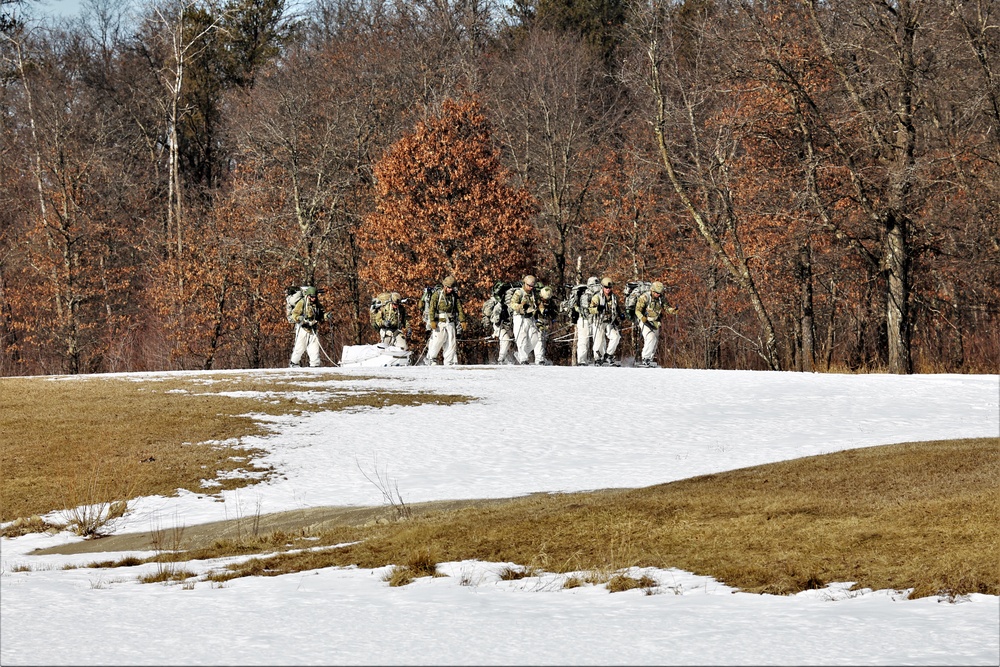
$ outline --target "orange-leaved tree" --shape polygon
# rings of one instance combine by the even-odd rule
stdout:
[[[374,167],[376,208],[362,223],[357,239],[366,258],[358,273],[372,295],[388,289],[416,299],[424,286],[435,284],[450,273],[459,280],[467,311],[473,322],[495,281],[517,279],[533,269],[538,236],[532,220],[538,207],[526,190],[513,187],[491,138],[491,131],[476,99],[444,100],[439,113],[418,125],[413,133],[400,139]]]

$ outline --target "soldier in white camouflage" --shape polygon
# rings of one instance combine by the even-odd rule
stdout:
[[[636,301],[634,314],[643,338],[643,347],[641,355],[641,361],[636,364],[643,367],[657,367],[658,365],[655,359],[663,314],[675,314],[677,309],[666,304],[663,298],[664,287],[662,282],[657,281],[652,283],[649,291],[640,295]]]
[[[538,293],[536,323],[539,330],[540,338],[539,346],[542,351],[542,365],[551,365],[551,361],[548,360],[546,351],[547,343],[550,333],[558,317],[559,308],[558,304],[554,298],[554,290],[549,286],[543,286]],[[536,362],[538,357],[536,353]]]
[[[576,345],[577,365],[584,366],[588,365],[590,346],[591,348],[592,334],[590,324],[590,319],[585,307],[580,308],[576,323]],[[587,287],[596,286],[600,280],[595,276],[591,276],[587,282]],[[586,298],[584,293],[582,298]]]
[[[510,307],[513,318],[513,328],[518,360],[519,364],[527,364],[530,356],[534,352],[534,364],[547,365],[542,337],[537,324],[538,302],[534,289],[536,282],[535,276],[529,274],[524,276],[521,287],[516,290],[511,298]]]
[[[499,345],[497,363],[501,365],[512,365],[516,363],[514,352],[514,341],[511,317],[506,311],[502,298],[496,300],[489,315],[490,323],[493,330],[493,338],[497,338]]]
[[[321,349],[318,334],[318,326],[326,318],[322,307],[318,301],[318,295],[316,287],[309,286],[303,289],[303,297],[295,306],[291,315],[296,325],[295,341],[289,365],[291,367],[299,367],[302,356],[308,353],[310,367],[319,367],[321,363],[320,355]]]
[[[613,292],[613,282],[611,278],[605,276],[601,281],[602,289],[592,296],[588,305],[587,313],[590,319],[590,325],[593,337],[593,347],[594,365],[621,366],[615,355],[621,337],[619,326],[621,316],[620,307],[617,296]]]
[[[431,330],[431,336],[428,344],[427,365],[438,365],[437,357],[443,351],[443,364],[448,365],[458,364],[458,336],[468,324],[461,300],[457,292],[457,280],[452,276],[447,276],[442,282],[442,289],[434,293],[429,304],[429,326]]]
[[[398,347],[406,351],[407,347],[406,339],[407,321],[406,311],[401,302],[401,295],[397,292],[392,292],[388,301],[380,308],[375,317],[379,330],[381,344]]]

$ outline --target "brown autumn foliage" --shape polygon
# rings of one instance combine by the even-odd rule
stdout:
[[[284,286],[297,284],[296,274],[287,261],[275,261],[287,241],[287,230],[270,224],[272,217],[266,213],[278,204],[269,200],[270,191],[255,189],[253,182],[240,173],[233,180],[233,187],[204,215],[188,228],[183,254],[157,264],[154,269],[157,277],[146,296],[158,309],[161,334],[171,349],[171,366],[179,368],[208,370],[219,366],[257,367],[284,362],[289,338],[283,304]]]
[[[373,294],[389,290],[417,299],[423,287],[439,283],[445,276],[454,275],[460,284],[466,307],[473,320],[495,281],[519,279],[525,272],[535,271],[537,233],[531,222],[536,209],[530,194],[509,184],[510,176],[491,140],[491,130],[474,98],[444,101],[438,113],[418,124],[413,133],[401,138],[375,166],[376,210],[365,218],[357,236],[366,258],[358,272]]]
[[[870,0],[729,5],[656,0],[630,9],[618,48],[598,64],[580,45],[580,36],[549,25],[494,22],[476,7],[448,2],[427,14],[404,3],[385,13],[367,2],[318,6],[252,63],[253,79],[234,84],[207,51],[190,60],[175,95],[162,77],[171,60],[155,30],[123,31],[109,24],[102,42],[84,27],[26,24],[0,38],[0,375],[279,365],[287,360],[291,333],[281,314],[285,286],[317,283],[334,320],[323,331],[324,348],[336,359],[342,345],[373,340],[365,310],[371,296],[389,288],[415,300],[422,288],[454,272],[470,310],[476,309],[497,279],[515,279],[528,270],[556,288],[590,275],[663,280],[680,311],[664,335],[660,362],[679,367],[920,372],[994,372],[1000,363],[1000,109],[1000,48],[993,4],[914,1],[899,8]],[[657,127],[647,37],[659,30],[663,124]],[[218,32],[204,46],[239,57],[224,40],[250,37]],[[657,128],[677,179],[659,155]],[[209,26],[217,19],[204,7],[196,24]],[[549,354],[559,364],[564,350],[557,341]]]

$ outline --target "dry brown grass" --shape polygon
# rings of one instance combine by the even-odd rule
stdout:
[[[616,571],[629,567],[674,567],[705,575],[746,591],[787,594],[849,580],[869,589],[914,589],[914,597],[937,594],[1000,593],[1000,547],[994,534],[1000,522],[1000,438],[891,445],[841,452],[695,478],[648,488],[575,494],[538,495],[490,507],[450,512],[387,526],[350,529],[351,539],[366,538],[359,543],[329,551],[277,555],[267,560],[268,575],[338,565],[371,568],[402,562],[418,547],[432,547],[442,562],[475,559],[498,562],[539,563],[556,572],[592,571],[594,583],[608,582]],[[348,541],[344,530],[320,540],[327,545]]]
[[[468,397],[386,392],[344,392],[329,388],[332,380],[360,380],[360,376],[314,375],[297,379],[250,379],[237,375],[210,374],[184,378],[133,380],[95,376],[65,378],[1,378],[0,385],[0,521],[4,522],[102,502],[108,509],[122,509],[112,503],[149,495],[174,495],[180,488],[207,495],[252,484],[273,472],[252,463],[261,450],[237,446],[240,438],[268,433],[266,426],[245,415],[249,413],[288,414],[366,406],[378,407],[467,401]],[[253,396],[230,396],[221,392],[260,392]],[[225,475],[239,470],[249,473],[243,478]],[[204,479],[216,480],[217,486],[203,487]]]
[[[624,574],[616,574],[610,578],[606,585],[609,592],[622,592],[639,588],[646,590],[648,594],[659,585],[657,581],[647,575],[643,575],[637,578]]]
[[[412,571],[407,566],[394,566],[383,576],[382,580],[388,583],[390,587],[398,587],[407,585],[413,582],[415,577]]]
[[[238,576],[265,576],[331,566],[396,567],[398,580],[433,574],[437,563],[471,559],[520,564],[535,571],[578,573],[566,585],[609,584],[627,586],[626,567],[674,567],[709,576],[746,591],[786,594],[846,580],[871,589],[914,589],[914,596],[978,592],[1000,596],[1000,547],[995,534],[1000,521],[1000,437],[873,447],[749,468],[645,488],[571,494],[542,494],[448,511],[419,512],[407,521],[363,525],[346,522],[320,532],[285,528],[261,534],[245,532],[178,553],[163,552],[149,562],[167,563],[237,554],[285,552],[251,560],[205,578],[220,583]],[[177,487],[198,491],[207,471],[246,467],[252,453],[211,442],[263,431],[243,413],[283,414],[352,406],[466,401],[466,397],[399,394],[343,394],[329,388],[330,375],[293,383],[223,377],[137,382],[101,378],[68,380],[0,379],[0,497],[3,519],[32,516],[63,507],[66,485],[95,475],[91,465],[100,460],[107,470],[135,470],[134,494],[172,493]],[[19,531],[45,529],[38,516],[17,523]],[[221,396],[219,391],[262,391],[257,397]],[[164,565],[159,575],[169,579],[184,571]],[[313,402],[282,392],[307,391]],[[232,453],[245,457],[242,463],[227,462]]]

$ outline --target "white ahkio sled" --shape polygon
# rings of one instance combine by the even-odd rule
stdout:
[[[381,344],[343,346],[340,367],[373,367],[406,366],[410,364],[410,352],[399,347]]]

